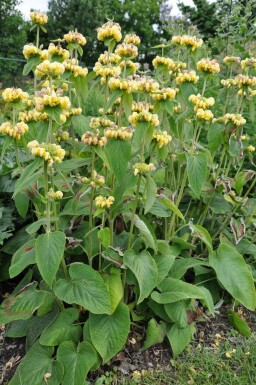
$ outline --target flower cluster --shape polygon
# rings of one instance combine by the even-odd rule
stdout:
[[[124,39],[124,43],[132,44],[137,45],[139,45],[141,42],[139,35],[138,37],[134,32],[133,34],[129,34],[125,35]]]
[[[175,64],[173,60],[169,58],[157,56],[153,59],[152,63],[155,68],[161,67],[165,67],[167,70],[171,71],[175,68]]]
[[[252,68],[256,69],[256,58],[252,57],[251,58],[247,58],[241,61],[241,68],[244,70],[248,70],[246,69]]]
[[[104,53],[99,56],[98,61],[99,62],[106,65],[107,64],[111,63],[112,64],[117,64],[121,61],[121,57],[118,55],[114,53],[108,53],[106,50]]]
[[[167,131],[155,130],[152,137],[153,140],[156,141],[158,147],[160,148],[168,144],[172,139],[173,138],[169,135],[168,135]]]
[[[13,125],[9,122],[4,122],[0,127],[0,133],[5,134],[3,135],[8,135],[16,140],[20,140],[23,135],[28,131],[28,125],[23,122],[18,122],[17,124]]]
[[[204,58],[197,62],[197,69],[202,72],[206,74],[212,74],[219,73],[220,71],[220,66],[218,62],[214,59],[213,60],[206,58]]]
[[[102,25],[102,27],[98,28],[97,31],[97,36],[98,40],[103,41],[107,40],[108,39],[113,39],[117,42],[118,42],[122,39],[121,28],[119,24],[111,21],[108,21],[108,22]]]
[[[64,111],[64,113],[66,117],[66,118],[70,118],[72,116],[76,116],[82,114],[82,108],[78,107],[79,108],[71,108],[70,110],[66,111]]]
[[[159,92],[152,94],[151,93],[151,98],[156,101],[169,100],[173,100],[175,98],[176,94],[176,90],[175,90],[171,88],[163,88],[159,90]]]
[[[105,184],[105,180],[104,176],[100,175],[94,170],[91,178],[83,177],[78,177],[78,180],[82,182],[83,183],[87,183],[91,185],[94,188],[103,186]]]
[[[43,112],[40,112],[35,109],[33,109],[31,110],[25,111],[21,111],[19,114],[19,119],[24,122],[41,121],[48,120],[49,117],[47,113]]]
[[[3,91],[2,96],[3,100],[8,103],[13,103],[24,102],[28,100],[29,96],[30,95],[26,92],[24,92],[19,88],[7,88]]]
[[[78,60],[76,59],[67,59],[69,60],[65,60],[62,64],[64,65],[66,71],[71,71],[72,75],[75,77],[79,76],[84,77],[86,77],[88,73],[88,69],[86,68],[84,68],[78,65]]]
[[[96,117],[92,117],[94,118],[91,118],[90,123],[90,127],[95,129],[101,127],[107,127],[111,125],[111,124],[115,124],[110,120],[105,118]]]
[[[82,135],[81,140],[84,144],[92,146],[103,147],[107,142],[107,141],[106,137],[102,136],[101,135],[99,130],[96,130],[96,132],[92,132],[88,131]]]
[[[255,147],[251,145],[249,145],[246,149],[248,150],[246,151],[253,152],[255,151]]]
[[[240,74],[235,77],[235,83],[239,88],[250,87],[256,86],[256,77],[250,76]]]
[[[105,78],[108,76],[112,76],[112,77],[116,75],[120,75],[121,71],[121,68],[118,66],[114,67],[106,65],[102,65],[100,62],[96,62],[94,67],[93,70],[96,74],[97,75],[102,77]]]
[[[134,79],[136,82],[137,87],[138,91],[145,92],[149,93],[158,91],[159,89],[159,84],[154,78],[147,76],[143,76],[141,77],[135,74]]]
[[[194,70],[185,70],[181,72],[180,72],[176,78],[177,85],[178,84],[182,84],[186,82],[193,83],[197,83],[199,79],[199,78]]]
[[[197,36],[181,35],[176,35],[178,36],[173,36],[171,41],[172,41],[173,44],[179,45],[183,47],[186,47],[192,50],[193,51],[199,48],[203,45],[203,40],[196,37]]]
[[[236,84],[235,80],[230,78],[228,79],[223,79],[221,80],[221,84],[225,87],[229,88],[235,86]]]
[[[59,45],[56,46],[52,43],[50,43],[48,49],[49,54],[52,56],[57,56],[61,58],[62,60],[66,60],[69,59],[70,55],[69,51],[65,49],[64,49]]]
[[[134,112],[151,111],[154,109],[154,105],[152,104],[147,103],[143,101],[139,102],[133,101],[132,104],[132,111]]]
[[[111,126],[106,128],[105,131],[105,137],[109,139],[110,138],[112,138],[124,140],[128,140],[132,138],[133,132],[131,128],[129,127],[119,127],[115,125],[113,125]]]
[[[241,60],[241,58],[236,56],[226,56],[223,60],[223,61],[225,64],[230,66],[236,63],[238,63],[239,64]]]
[[[190,94],[189,101],[191,102],[195,105],[194,109],[196,110],[200,108],[205,110],[206,109],[213,106],[215,103],[215,101],[213,97],[208,98],[204,97],[199,94],[196,95],[192,94],[191,96]]]
[[[141,112],[133,112],[129,117],[129,119],[128,119],[131,124],[136,127],[140,122],[145,122],[150,123],[153,127],[159,126],[159,121],[158,116],[157,114],[153,114],[146,110],[142,110]]]
[[[212,119],[213,119],[213,114],[211,110],[207,110],[206,108],[206,110],[202,108],[198,108],[196,111],[196,118],[199,119],[208,121]]]
[[[66,34],[65,33],[64,38],[67,43],[73,43],[81,45],[85,45],[86,43],[86,39],[81,33],[72,31],[68,31],[70,32]]]
[[[53,135],[55,138],[55,140],[56,142],[67,141],[69,137],[69,132],[60,130],[59,130],[55,133],[53,133]]]
[[[226,124],[230,122],[234,124],[236,126],[240,126],[245,124],[246,122],[246,118],[245,120],[241,114],[226,113],[223,117],[222,117],[215,119],[213,119],[213,123],[218,122],[218,123],[222,123]]]
[[[31,151],[32,155],[43,158],[48,164],[50,166],[52,166],[54,162],[59,163],[61,163],[64,158],[65,154],[65,150],[60,147],[62,146],[58,145],[49,143],[43,143],[39,144],[38,141],[34,140],[30,142],[29,142],[27,146]]]
[[[42,50],[36,47],[35,45],[31,44],[25,44],[23,48],[23,54],[25,58],[25,59],[29,60],[31,58],[29,57],[39,56],[41,60],[45,60],[48,59],[48,51],[46,50]]]
[[[34,103],[37,111],[42,112],[45,106],[54,107],[58,106],[63,110],[67,110],[71,105],[69,98],[66,96],[63,97],[58,95],[55,91],[50,92],[52,93],[46,93],[41,96],[36,96],[34,99]]]
[[[138,89],[138,85],[136,81],[135,81],[130,77],[126,78],[128,79],[123,79],[117,76],[113,77],[111,77],[108,82],[109,88],[112,89],[118,89],[128,92],[126,93],[136,92]]]
[[[156,167],[152,164],[154,163],[145,164],[147,163],[135,163],[133,166],[134,173],[135,177],[137,174],[145,174],[149,172],[155,171],[156,169]]]
[[[37,66],[35,71],[35,75],[39,77],[49,76],[52,77],[58,77],[64,73],[65,69],[64,65],[62,63],[56,62],[50,62],[49,60],[45,60]]]
[[[30,12],[30,17],[33,22],[38,25],[43,25],[47,23],[48,21],[48,17],[46,13],[37,11],[32,11],[34,12]]]
[[[114,199],[115,200],[113,196],[105,197],[104,197],[101,195],[100,195],[95,198],[95,203],[98,208],[110,208],[110,206],[114,203]]]
[[[129,74],[134,75],[139,68],[140,64],[139,63],[135,63],[130,60],[128,60],[120,62],[119,66],[121,70],[124,70],[125,67],[128,71],[128,69],[130,70]]]
[[[50,188],[47,194],[47,198],[50,200],[58,199],[62,199],[63,198],[63,194],[62,191],[55,191],[51,188]]]
[[[119,55],[122,58],[136,58],[134,57],[138,56],[138,49],[136,45],[129,43],[124,43],[117,45],[117,46],[115,50],[115,54]]]

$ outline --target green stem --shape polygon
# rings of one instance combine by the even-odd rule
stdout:
[[[102,263],[102,243],[103,242],[99,241],[99,271],[101,271]],[[105,226],[105,210],[103,213],[101,226],[100,229],[103,230]]]
[[[207,83],[207,78],[205,77],[203,85],[202,94],[200,95],[204,96],[205,91]]]
[[[19,156],[18,145],[16,139],[14,142],[15,149],[16,159],[20,172],[21,174],[23,170],[21,164]]]
[[[93,206],[95,191],[94,187],[92,187],[91,192],[90,205],[89,224],[89,257],[90,261],[92,257],[92,249],[93,227]],[[95,153],[93,150],[92,154],[91,169],[91,178],[95,177],[94,176],[94,167],[95,157]]]
[[[135,220],[135,216],[138,203],[140,189],[141,181],[141,175],[139,175],[138,180],[135,199],[133,210],[132,212],[132,216],[130,230],[128,245],[128,249],[132,248],[131,247],[133,235],[134,226]]]
[[[47,201],[46,202],[46,220],[47,218],[46,227],[46,232],[50,232],[51,231],[50,216],[50,201],[47,196],[48,192],[48,165],[46,161],[44,161],[44,183],[45,197]]]

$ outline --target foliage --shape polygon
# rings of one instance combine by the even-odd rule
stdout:
[[[58,44],[42,52],[39,40],[41,31],[45,32],[46,16],[39,13],[36,25],[36,45],[23,48],[27,59],[24,72],[34,72],[34,86],[29,93],[8,88],[1,94],[5,107],[0,130],[2,136],[3,184],[12,195],[16,209],[21,218],[18,231],[4,243],[0,253],[10,262],[9,277],[21,280],[11,295],[5,299],[0,308],[0,324],[8,324],[7,336],[26,337],[27,351],[10,384],[83,384],[87,374],[107,362],[123,348],[129,335],[131,320],[147,330],[143,350],[167,338],[175,358],[188,346],[196,329],[195,322],[199,312],[214,315],[217,307],[224,301],[233,305],[229,315],[230,322],[242,333],[249,336],[249,327],[234,309],[240,303],[252,311],[256,306],[255,279],[255,199],[253,193],[256,182],[254,152],[248,133],[253,133],[256,59],[244,60],[226,57],[226,78],[216,60],[201,57],[202,40],[194,36],[174,36],[172,40],[173,58],[158,56],[153,60],[153,77],[136,73],[138,67],[133,61],[138,55],[139,38],[135,35],[124,36],[124,44],[115,45],[121,40],[121,27],[110,20],[99,30],[107,50],[90,73],[78,64],[78,57],[82,55],[85,38],[75,30],[64,37],[66,50]],[[95,111],[98,102],[101,106],[95,117],[87,115]],[[94,104],[87,101],[94,95],[100,95]],[[9,215],[8,210],[2,210],[2,215]],[[166,46],[160,45],[163,53]]]

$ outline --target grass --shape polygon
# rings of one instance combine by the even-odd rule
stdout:
[[[139,384],[146,385],[256,385],[256,335],[252,336],[248,339],[232,334],[228,337],[218,339],[218,346],[207,347],[197,346],[192,346],[180,357],[170,362],[170,367],[140,376],[139,372],[134,374],[134,379],[124,379],[117,382],[112,382],[113,385],[135,385]]]

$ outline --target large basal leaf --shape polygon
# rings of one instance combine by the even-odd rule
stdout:
[[[130,318],[129,311],[128,307],[124,304],[120,303],[112,315],[97,315],[90,313],[89,318],[89,325],[90,335],[94,346],[102,357],[104,363],[106,362],[118,353],[123,347],[127,339],[130,327]]]
[[[97,314],[111,314],[111,302],[109,293],[100,274],[92,268],[90,266],[79,263],[75,263],[70,266],[69,271],[70,279],[59,279],[54,286],[54,292],[59,298],[69,304],[77,304],[87,309],[91,312]]]
[[[72,308],[68,308],[60,312],[55,320],[45,329],[41,335],[40,340],[40,344],[47,346],[55,346],[60,345],[63,341],[71,340],[77,342],[82,334],[82,330],[81,325],[73,325],[74,321],[78,320],[79,316],[79,310]]]
[[[135,254],[133,250],[129,250],[125,252],[123,260],[125,265],[133,272],[137,280],[139,285],[140,293],[137,303],[141,303],[144,299],[148,297],[157,284],[158,276],[158,272],[157,265],[155,261],[148,252],[142,251],[139,255]]]
[[[106,150],[107,158],[108,158],[111,169],[117,180],[117,181],[121,182],[123,178],[124,178],[126,173],[131,152],[131,146],[130,142],[126,140],[113,139],[108,141],[106,145]]]
[[[256,304],[256,298],[254,282],[252,275],[245,262],[241,254],[238,253],[234,247],[228,244],[222,243],[219,247],[216,253],[210,255],[210,263],[213,268],[216,272],[217,278],[223,286],[237,301],[241,303],[250,310],[254,311]]]
[[[63,365],[57,361],[53,361],[52,356],[55,348],[51,347],[41,346],[38,340],[31,348],[26,355],[22,360],[9,384],[10,385],[46,385],[45,376],[46,372],[50,374],[50,379],[47,380],[47,385],[57,385],[61,384],[63,376],[64,370]]]
[[[195,328],[193,324],[190,325],[185,328],[179,328],[175,323],[170,329],[167,335],[168,338],[172,349],[174,358],[176,358],[188,345],[192,338],[194,333],[195,333]]]
[[[197,153],[199,154],[186,154],[187,162],[187,171],[189,184],[192,190],[198,198],[200,196],[202,188],[207,176],[207,157],[206,155],[202,153]]]
[[[165,304],[164,307],[166,312],[170,318],[172,320],[176,323],[179,328],[184,328],[186,327],[188,323],[187,318],[187,313],[188,307],[191,301],[192,300],[182,300],[184,301],[172,302],[174,303]]]
[[[109,273],[103,275],[103,277],[105,284],[108,289],[110,295],[111,303],[111,313],[113,313],[121,300],[123,297],[123,289],[121,277],[121,273],[120,269],[113,267],[111,269]]]
[[[64,341],[59,347],[57,353],[57,359],[63,364],[64,368],[64,377],[62,381],[62,385],[84,385],[86,377],[89,371],[94,364],[97,359],[97,355],[95,350],[89,343],[84,341],[79,343],[77,347],[75,345],[72,341]]]
[[[10,266],[9,270],[10,278],[12,278],[16,276],[22,272],[25,268],[31,264],[35,264],[36,263],[35,250],[35,241],[37,241],[33,238],[20,247],[15,253],[12,258],[11,266]]]
[[[212,305],[212,300],[211,303],[208,299],[208,295],[205,294],[205,289],[182,281],[177,279],[170,278],[166,278],[158,287],[161,293],[154,291],[151,295],[152,299],[158,303],[163,304],[167,304],[175,302],[186,299],[194,298],[204,300],[209,310],[214,314],[214,309]]]
[[[36,290],[36,283],[33,283],[26,286],[15,295],[12,295],[5,300],[0,307],[0,324],[5,324],[15,320],[24,320],[30,318],[33,313],[41,306],[44,301],[45,296],[46,292]]]
[[[141,350],[143,351],[156,344],[161,343],[162,343],[166,334],[166,327],[165,323],[160,323],[158,324],[155,319],[151,319],[148,324],[148,326],[146,332],[146,338],[144,342],[143,346]]]
[[[58,231],[53,232],[49,232],[42,234],[37,238],[35,246],[36,254],[36,261],[40,272],[43,278],[47,284],[51,287],[54,279],[59,268],[60,263],[64,253],[66,238],[65,233]]]

